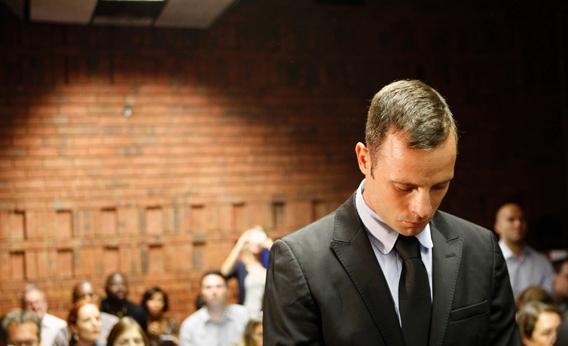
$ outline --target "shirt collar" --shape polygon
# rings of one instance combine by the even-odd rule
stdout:
[[[205,322],[208,323],[223,323],[226,321],[231,319],[227,306],[226,305],[223,314],[223,316],[221,320],[214,320],[212,319],[208,309],[207,306],[205,306],[201,309],[204,309],[205,318]]]
[[[503,256],[505,259],[509,259],[518,256],[515,256],[515,255],[504,242],[503,240],[500,240],[499,243]],[[532,250],[533,249],[526,245],[523,248],[522,254],[517,257],[525,257],[530,256]]]
[[[365,179],[363,179],[356,192],[356,209],[363,223],[371,235],[378,240],[377,244],[379,250],[384,254],[390,253],[394,247],[399,234],[384,222],[376,212],[367,205],[363,197]],[[428,223],[425,227],[416,237],[419,241],[422,247],[429,249],[433,248],[430,226]]]

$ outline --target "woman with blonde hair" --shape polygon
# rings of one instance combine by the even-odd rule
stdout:
[[[262,302],[266,277],[266,269],[268,265],[268,256],[272,241],[260,226],[255,226],[242,234],[221,267],[221,273],[228,278],[236,278],[239,285],[239,303],[245,306],[249,312],[250,318],[259,318],[262,308]]]

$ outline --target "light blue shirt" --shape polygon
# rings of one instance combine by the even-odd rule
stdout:
[[[197,311],[184,320],[180,328],[179,336],[180,341],[179,346],[231,346],[235,345],[241,340],[245,327],[249,320],[249,316],[246,308],[240,305],[226,305],[223,317],[220,321],[213,320],[210,315],[206,306]]]
[[[515,256],[513,252],[509,249],[505,243],[501,240],[499,245],[505,259],[514,295],[517,296],[525,289],[530,286],[537,285],[543,287],[548,293],[553,294],[553,290],[554,270],[549,260],[542,254],[528,246],[523,247],[523,253],[519,256]]]
[[[363,197],[364,186],[365,180],[363,180],[356,192],[356,208],[360,218],[368,231],[368,236],[374,252],[388,285],[392,297],[395,305],[395,309],[400,323],[401,322],[399,309],[398,294],[398,290],[399,282],[402,270],[403,262],[395,250],[393,251],[399,233],[394,230],[382,221],[379,215],[370,208],[366,203]],[[421,258],[427,272],[429,280],[431,297],[433,297],[432,286],[432,251],[433,245],[430,227],[428,223],[425,228],[416,236],[420,244]]]

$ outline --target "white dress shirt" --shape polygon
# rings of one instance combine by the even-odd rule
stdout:
[[[50,314],[46,313],[43,317],[41,321],[41,342],[43,346],[52,346],[57,335],[62,329],[66,328],[67,324],[64,320]]]
[[[399,233],[394,230],[384,223],[378,214],[371,209],[366,203],[363,197],[364,186],[365,180],[363,180],[356,192],[356,208],[360,218],[368,231],[368,236],[378,262],[386,280],[395,305],[395,309],[400,323],[401,322],[399,309],[398,292],[399,282],[402,270],[403,262],[394,248]],[[420,244],[421,258],[428,274],[431,297],[433,297],[432,286],[432,251],[433,245],[429,223],[416,237]]]

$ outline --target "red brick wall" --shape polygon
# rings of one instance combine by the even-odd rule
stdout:
[[[105,275],[114,270],[124,271],[131,280],[131,298],[137,301],[148,286],[158,284],[170,292],[174,316],[180,320],[191,311],[201,271],[219,266],[242,230],[257,223],[265,226],[272,238],[280,236],[326,214],[352,193],[361,178],[355,163],[354,144],[362,139],[367,102],[381,85],[398,78],[417,77],[426,80],[446,95],[463,132],[456,181],[443,207],[489,227],[496,202],[512,194],[523,197],[533,221],[550,217],[555,223],[565,211],[566,187],[562,138],[561,104],[554,64],[543,67],[543,63],[558,56],[554,42],[554,22],[547,25],[544,12],[536,35],[522,25],[523,19],[502,13],[466,12],[456,8],[423,10],[402,5],[332,6],[276,1],[241,1],[207,31],[67,26],[19,23],[4,12],[1,25],[0,94],[0,313],[17,305],[17,293],[26,280],[35,281],[47,291],[51,312],[63,317],[69,306],[70,288],[78,279],[89,278],[102,290]],[[564,223],[547,235],[553,240],[566,239]],[[127,105],[134,113],[127,119],[121,114]],[[537,35],[551,33],[544,41]]]

